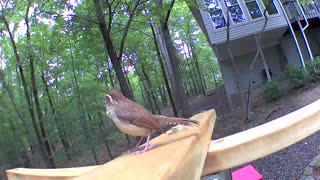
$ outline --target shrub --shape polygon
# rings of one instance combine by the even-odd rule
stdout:
[[[280,87],[279,82],[275,80],[273,80],[271,81],[266,83],[264,87],[264,90],[261,92],[264,94],[262,94],[265,99],[265,100],[270,101],[272,101],[280,97],[282,93]]]
[[[286,75],[289,80],[290,84],[293,85],[294,88],[299,88],[305,85],[309,80],[309,74],[307,70],[301,67],[298,67],[288,66],[285,71]]]
[[[320,82],[320,57],[315,58],[312,62],[307,63],[307,69],[309,72],[311,80],[316,82]]]

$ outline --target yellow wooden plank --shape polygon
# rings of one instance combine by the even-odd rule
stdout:
[[[17,168],[9,170],[6,170],[7,175],[9,180],[14,180],[18,179],[24,180],[22,179],[29,180],[35,180],[42,179],[40,180],[59,179],[71,179],[74,177],[76,177],[86,173],[100,166],[88,166],[86,167],[67,168],[51,169],[37,169],[21,168]]]
[[[191,118],[200,122],[199,126],[186,127],[186,129],[180,132],[172,134],[163,134],[149,142],[152,144],[157,146],[156,147],[143,154],[122,156],[101,166],[77,168],[59,169],[29,169],[23,168],[7,170],[9,180],[15,179],[24,180],[46,179],[50,180],[54,179],[58,180],[63,179],[106,179],[110,180],[129,179],[139,179],[143,180],[158,179],[181,179],[185,180],[192,179],[200,179],[205,159],[210,142],[216,115],[214,110],[210,110],[196,115]]]
[[[320,100],[317,101],[298,110],[270,122],[248,130],[223,138],[211,142],[202,175],[207,175],[231,168],[250,162],[268,155],[287,147],[320,130]]]
[[[122,156],[88,173],[80,178],[78,179],[100,179],[117,180],[121,179],[126,180],[148,180],[152,179],[157,180],[157,179],[188,180],[200,179],[205,159],[210,142],[215,118],[215,111],[212,110],[207,112],[199,114],[191,118],[200,121],[200,126],[196,127],[188,127],[188,129],[178,133],[169,135],[163,134],[151,141],[151,144],[156,145],[157,147],[143,154],[131,156],[133,155]]]

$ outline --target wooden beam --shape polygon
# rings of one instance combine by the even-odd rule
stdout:
[[[17,168],[9,170],[6,170],[7,175],[9,180],[18,180],[16,179],[22,180],[26,179],[31,180],[42,180],[63,179],[65,180],[80,176],[100,166],[88,166],[86,167],[67,168],[53,169],[37,169],[21,168]]]
[[[320,100],[317,101],[298,110],[267,123],[251,129],[226,137],[212,141],[210,145],[202,175],[206,175],[218,172],[238,166],[258,159],[285,148],[295,143],[320,130]]]
[[[175,179],[187,180],[200,179],[205,160],[210,143],[216,116],[214,109],[197,115],[196,115],[191,118],[200,122],[200,126],[186,127],[183,130],[177,133],[163,134],[149,142],[152,144],[157,146],[156,147],[145,153],[137,155],[128,155],[122,156],[100,166],[85,167],[79,168],[57,169],[30,169],[22,168],[7,170],[8,179],[11,180],[15,179],[24,180],[36,180],[40,179],[51,180],[63,180],[75,179],[79,180],[86,179],[98,180],[101,179],[116,180],[120,179],[124,180],[129,179],[145,180],[156,179]]]

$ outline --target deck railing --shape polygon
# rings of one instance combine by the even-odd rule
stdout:
[[[288,16],[292,22],[299,20],[303,20],[303,16],[298,4],[296,0],[289,0],[291,1],[286,1],[283,5],[285,8],[288,15]],[[320,17],[320,0],[314,0],[314,3],[311,4],[301,5],[302,9],[306,16],[306,18],[313,18]]]

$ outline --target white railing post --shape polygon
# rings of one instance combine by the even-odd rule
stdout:
[[[312,50],[311,52],[310,46],[308,42],[308,40],[306,36],[304,31],[309,27],[309,24],[308,19],[307,19],[303,9],[302,8],[298,0],[296,0],[296,1],[301,12],[305,22],[306,22],[306,24],[303,28],[302,26],[299,19],[297,21],[298,24],[302,35],[306,46],[307,48],[307,49],[310,59],[311,62],[313,59]]]
[[[289,19],[287,14],[282,4],[281,0],[277,0],[283,13],[288,25],[292,36],[295,42],[296,46],[300,59],[301,64],[303,68],[305,68],[305,64],[304,59],[302,55],[302,54],[299,43],[297,39],[293,29],[291,25],[290,19]]]

